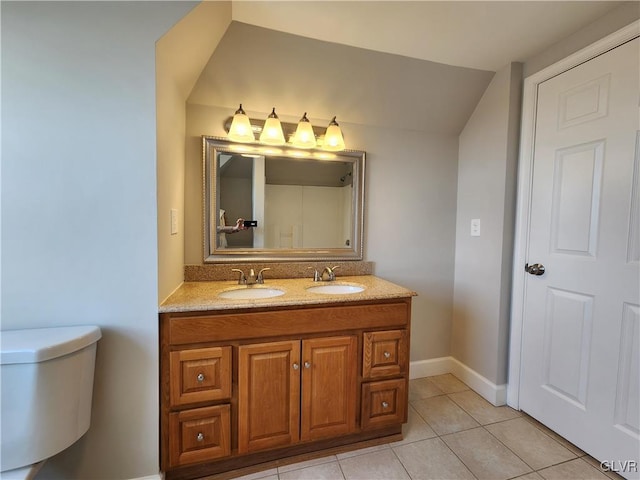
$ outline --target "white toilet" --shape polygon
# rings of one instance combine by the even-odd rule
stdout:
[[[1,428],[0,435],[0,476],[2,480],[32,478],[45,460],[70,446],[88,430],[90,423],[96,348],[97,341],[101,338],[101,330],[95,326],[71,326],[61,327],[0,331]]]

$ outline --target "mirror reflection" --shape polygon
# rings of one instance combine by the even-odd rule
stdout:
[[[362,224],[364,152],[349,151],[336,153],[267,148],[242,145],[212,137],[203,137],[205,176],[205,213],[208,224],[205,229],[205,261],[227,261],[257,259],[361,259],[362,255]]]

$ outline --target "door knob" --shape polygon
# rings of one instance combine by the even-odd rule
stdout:
[[[525,265],[525,271],[532,275],[540,276],[544,274],[545,273],[545,269],[544,265],[535,263],[537,264],[530,265],[528,264]]]

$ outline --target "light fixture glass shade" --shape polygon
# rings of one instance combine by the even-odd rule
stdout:
[[[324,141],[322,147],[324,150],[333,151],[339,151],[345,149],[345,145],[343,135],[339,126],[336,120],[335,116],[327,128],[324,138]]]
[[[281,145],[285,144],[285,140],[282,128],[274,107],[271,113],[266,120],[260,137],[260,142],[269,145]]]
[[[316,140],[312,125],[309,121],[307,117],[305,112],[303,116],[299,122],[292,142],[295,147],[302,148],[314,148],[316,145]]]
[[[235,113],[227,136],[230,140],[238,142],[246,143],[255,142],[255,137],[250,122],[249,118],[242,108],[242,104],[240,104],[239,108]]]

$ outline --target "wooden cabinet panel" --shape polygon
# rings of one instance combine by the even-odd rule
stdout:
[[[272,337],[283,335],[291,335],[293,324],[297,333],[330,333],[346,329],[383,328],[400,328],[408,325],[410,314],[410,300],[392,303],[306,308],[257,312],[246,312],[218,313],[214,315],[191,315],[169,316],[168,339],[173,346],[193,343]]]
[[[305,339],[302,344],[302,410],[301,439],[308,440],[350,433],[356,429],[357,338],[352,336]]]
[[[192,403],[231,398],[231,347],[213,347],[209,348],[175,351],[170,353],[170,402],[172,406],[182,405]]]
[[[403,423],[407,421],[407,378],[372,382],[362,384],[362,391],[361,425],[363,429],[368,429],[375,428],[392,424]]]
[[[238,370],[238,452],[243,453],[286,445],[298,441],[299,435],[300,355],[300,341],[296,340],[239,346]]]
[[[376,378],[401,375],[408,372],[408,353],[407,330],[391,330],[393,331],[365,332],[364,336],[363,353],[363,378]]]
[[[169,457],[171,466],[176,466],[224,457],[231,454],[231,446],[230,409],[229,405],[214,406],[181,411],[169,414]]]

